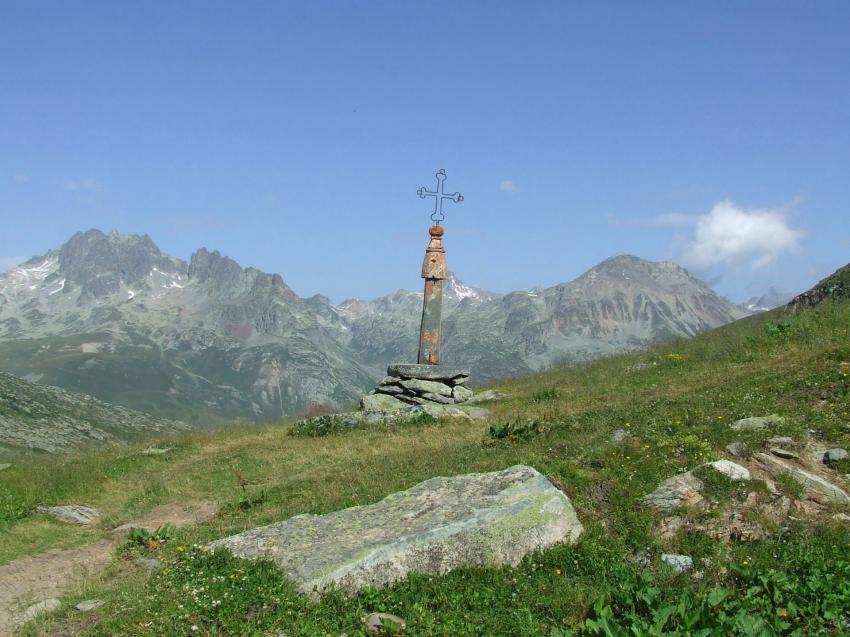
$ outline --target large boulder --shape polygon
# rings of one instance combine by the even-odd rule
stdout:
[[[301,591],[310,594],[334,585],[353,593],[366,586],[382,586],[401,579],[411,572],[438,574],[463,566],[490,566],[517,565],[527,553],[563,542],[576,543],[583,530],[569,499],[532,467],[518,465],[501,471],[430,479],[402,492],[395,493],[372,505],[355,507],[319,516],[306,513],[272,525],[254,529],[210,543],[212,549],[228,549],[239,557],[272,559],[289,576]]]

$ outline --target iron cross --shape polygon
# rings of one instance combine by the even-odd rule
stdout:
[[[423,187],[416,191],[420,198],[435,197],[435,204],[434,211],[431,216],[432,221],[437,225],[444,220],[445,216],[442,210],[443,200],[448,198],[456,203],[463,202],[463,196],[458,192],[451,194],[444,194],[443,187],[446,176],[445,170],[441,169],[436,173],[437,187],[436,191],[430,191]]]

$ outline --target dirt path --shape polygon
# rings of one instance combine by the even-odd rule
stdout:
[[[114,557],[116,547],[123,542],[126,531],[131,527],[145,528],[151,531],[167,523],[182,526],[199,523],[211,519],[218,509],[212,501],[186,501],[166,504],[114,530],[110,538],[74,549],[54,549],[38,555],[16,560],[0,567],[0,637],[12,635],[17,627],[29,619],[25,613],[31,606],[72,593],[80,588],[85,581],[96,576],[108,566]]]

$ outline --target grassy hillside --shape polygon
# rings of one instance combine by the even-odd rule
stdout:
[[[764,538],[747,541],[684,529],[662,538],[656,530],[663,516],[639,502],[665,478],[723,456],[725,445],[737,440],[754,449],[766,434],[850,448],[850,302],[827,302],[793,315],[777,311],[746,319],[688,341],[675,342],[641,353],[551,371],[500,385],[510,397],[492,405],[487,423],[440,422],[399,429],[373,428],[317,438],[291,436],[288,425],[233,429],[163,441],[173,451],[155,457],[124,448],[16,465],[0,473],[0,563],[48,548],[90,542],[114,525],[164,502],[207,497],[219,503],[222,513],[211,523],[183,530],[155,552],[167,565],[151,577],[119,555],[110,569],[80,594],[104,598],[108,604],[85,616],[73,610],[74,597],[59,611],[28,626],[24,634],[159,635],[365,635],[360,618],[371,611],[392,612],[408,619],[407,635],[527,635],[846,634],[850,599],[850,536],[838,509],[798,505],[780,525],[768,519],[755,520],[765,532]],[[587,532],[575,547],[557,547],[527,558],[517,569],[465,569],[440,577],[413,576],[387,589],[365,591],[352,598],[329,593],[316,605],[299,596],[272,566],[206,554],[193,546],[226,534],[306,512],[321,513],[370,502],[434,476],[500,469],[518,463],[534,466],[569,495]],[[70,528],[31,512],[38,503],[82,502],[102,509],[106,516],[96,529]],[[740,418],[775,413],[787,420],[769,432],[733,432],[727,425]],[[677,575],[659,561],[661,552],[689,554],[698,565],[691,574]],[[717,503],[735,503],[746,496],[727,482],[715,481],[709,488]],[[685,514],[698,522],[722,521],[722,508]],[[846,489],[848,467],[840,467],[833,480]],[[791,499],[799,495],[792,482],[780,485]],[[240,489],[235,472],[258,484]],[[616,429],[630,433],[621,443],[611,441]]]

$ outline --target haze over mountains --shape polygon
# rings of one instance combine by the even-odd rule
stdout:
[[[354,403],[382,377],[387,364],[415,360],[422,293],[403,290],[370,301],[350,300],[337,305],[321,295],[300,299],[277,274],[264,273],[202,248],[194,253],[188,263],[161,252],[149,237],[92,231],[76,234],[59,248],[32,259],[0,277],[0,368],[32,381],[61,387],[162,417],[203,424],[234,420],[272,420],[297,414],[314,404],[338,407]],[[676,336],[689,336],[748,315],[747,311],[723,298],[674,263],[652,263],[629,255],[605,260],[575,280],[549,288],[498,294],[466,286],[453,276],[444,284],[444,364],[470,366],[476,382],[543,369],[555,363],[575,361],[633,349]]]

